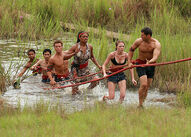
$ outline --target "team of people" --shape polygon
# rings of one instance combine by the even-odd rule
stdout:
[[[156,62],[160,54],[161,49],[161,45],[156,39],[152,38],[152,30],[148,27],[146,27],[141,30],[141,38],[137,38],[130,48],[128,53],[124,51],[125,47],[125,42],[117,40],[116,45],[116,50],[110,53],[102,66],[98,63],[93,53],[93,46],[88,43],[88,38],[89,34],[82,31],[78,33],[77,37],[77,41],[68,51],[63,51],[63,44],[61,40],[56,40],[53,45],[54,46],[55,54],[51,56],[51,49],[44,49],[43,54],[44,59],[39,60],[35,58],[35,52],[32,48],[27,52],[29,60],[23,69],[19,74],[18,77],[22,77],[27,69],[31,69],[35,75],[40,72],[42,73],[42,82],[49,82],[53,86],[59,86],[59,81],[64,81],[70,79],[76,79],[72,82],[76,83],[90,80],[94,80],[98,79],[96,76],[84,77],[81,79],[77,78],[91,74],[88,64],[89,58],[103,73],[104,77],[113,73],[123,68],[126,63],[130,67],[134,64],[152,64]],[[137,67],[136,70],[139,77],[140,85],[138,92],[139,96],[139,107],[143,107],[144,100],[146,99],[148,90],[152,82],[155,70],[154,66],[150,67]],[[126,91],[126,77],[123,71],[114,75],[108,77],[107,81],[109,93],[109,96],[104,96],[102,100],[110,100],[114,99],[115,95],[115,88],[117,84],[120,91],[120,97],[119,101],[121,102],[124,100]],[[134,75],[133,69],[130,69],[131,78],[134,85],[137,85]],[[77,85],[72,88],[72,94],[74,95],[80,93]],[[134,61],[132,61],[133,56],[136,49],[138,49],[138,58]],[[99,83],[96,81],[90,84],[88,88],[92,89]],[[71,66],[71,73],[69,70],[69,64],[68,60],[72,57],[74,57]],[[109,63],[111,64],[107,72],[106,68]]]

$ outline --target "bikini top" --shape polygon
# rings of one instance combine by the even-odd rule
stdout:
[[[125,57],[125,61],[122,63],[118,63],[115,58],[115,56],[112,60],[111,58],[111,62],[115,65],[122,65],[126,64],[126,60],[127,61]]]

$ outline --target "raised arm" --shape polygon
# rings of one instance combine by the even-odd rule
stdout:
[[[94,56],[93,51],[93,47],[90,45],[89,44],[91,55],[91,59],[94,64],[101,70],[102,68],[98,63],[95,57]]]
[[[102,70],[105,78],[106,75],[107,77],[106,71],[106,67],[107,65],[110,61],[112,57],[112,53],[110,53],[106,59],[103,65],[102,66]]]
[[[140,38],[136,40],[130,48],[129,50],[128,57],[128,63],[129,67],[133,64],[131,63],[134,52],[139,46],[142,40],[141,38]]]
[[[78,50],[77,45],[75,45],[71,47],[68,51],[64,52],[64,58],[62,59],[67,60],[69,59],[77,53],[79,52],[79,48]]]
[[[153,58],[147,62],[149,63],[147,64],[151,64],[155,62],[156,62],[156,61],[158,58],[160,54],[161,50],[161,46],[159,42],[157,42],[156,45],[156,47],[153,52]]]

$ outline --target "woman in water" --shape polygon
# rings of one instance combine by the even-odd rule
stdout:
[[[88,44],[88,38],[89,34],[86,32],[82,31],[78,33],[77,38],[77,43],[70,48],[68,52],[69,53],[74,53],[77,49],[78,53],[74,55],[74,59],[72,63],[71,70],[73,78],[85,76],[90,74],[90,70],[88,66],[88,62],[90,58],[94,64],[100,69],[102,68],[98,63],[93,54],[93,49],[92,45]],[[92,77],[88,77],[81,79],[76,79],[75,83],[76,82],[81,82],[89,80],[93,80],[97,78],[94,76],[90,76]],[[72,94],[75,94],[79,92],[78,90],[78,86],[72,88]],[[97,82],[92,82],[89,86],[88,88],[90,89],[94,88],[97,84]]]
[[[112,74],[112,72],[115,72],[123,68],[122,65],[125,65],[127,63],[128,57],[128,53],[126,52],[124,52],[125,43],[123,41],[119,41],[119,39],[116,43],[116,51],[110,53],[104,63],[102,67],[103,73],[105,78],[106,75],[107,77],[106,71],[106,67],[109,62],[111,62],[111,64],[109,74]],[[104,96],[103,99],[105,101],[107,99],[111,100],[114,99],[115,95],[115,89],[117,83],[120,90],[120,99],[119,99],[122,104],[123,99],[124,101],[126,90],[126,77],[123,71],[112,76],[108,77],[108,84],[109,96]],[[133,69],[130,69],[131,76],[132,82],[135,86],[137,83],[134,78],[134,74]]]

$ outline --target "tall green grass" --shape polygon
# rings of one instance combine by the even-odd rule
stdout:
[[[35,136],[58,136],[83,137],[102,136],[100,137],[116,136],[133,137],[131,136],[140,137],[154,137],[152,136],[163,137],[165,136],[170,137],[184,137],[191,135],[190,127],[191,129],[191,117],[190,119],[191,109],[171,109],[153,108],[149,108],[144,110],[140,110],[130,106],[126,108],[116,105],[112,105],[110,106],[102,104],[97,104],[92,108],[88,108],[83,111],[70,114],[65,113],[63,109],[58,109],[57,107],[51,108],[45,105],[38,105],[32,109],[27,107],[22,110],[18,109],[6,108],[0,107],[1,111],[0,112],[0,128],[1,136],[7,137],[22,136],[34,137]]]
[[[0,35],[2,37],[26,37],[35,39],[36,38],[38,39],[46,37],[50,38],[61,31],[60,22],[67,23],[71,23],[83,25],[87,26],[100,27],[104,28],[108,30],[119,32],[128,33],[135,31],[137,24],[142,24],[150,26],[153,30],[159,34],[168,32],[173,34],[176,33],[190,33],[191,10],[189,6],[188,6],[191,2],[191,0],[178,1],[172,0],[173,1],[165,0],[144,0],[138,1],[130,0],[126,1],[120,0],[112,0],[108,2],[107,0],[98,0],[94,1],[90,0],[77,0],[79,1],[71,0],[53,0],[55,1],[47,0],[17,0],[19,1],[11,0],[5,1],[0,1],[0,26],[1,30]]]

